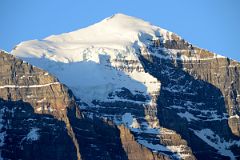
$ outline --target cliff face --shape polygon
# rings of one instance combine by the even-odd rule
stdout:
[[[236,61],[229,59],[229,58],[217,55],[206,50],[195,47],[184,41],[179,41],[178,39],[174,39],[165,44],[165,47],[176,54],[183,59],[178,61],[176,67],[181,68],[196,79],[202,80],[211,84],[220,90],[224,99],[226,111],[229,116],[228,121],[229,126],[231,129],[233,134],[240,136],[239,124],[240,120],[239,118],[240,110],[240,104],[239,106],[240,100],[239,98],[240,82],[239,74],[240,70],[240,63]]]
[[[65,122],[55,119],[52,115],[46,114],[40,114],[34,113],[34,110],[31,104],[20,100],[18,101],[12,101],[0,99],[1,115],[1,144],[0,148],[1,152],[1,159],[24,159],[28,160],[33,159],[78,159],[77,154],[76,148],[71,138],[68,133]]]
[[[37,148],[41,148],[41,146],[48,146],[43,148],[40,153],[36,154],[36,159],[41,159],[53,157],[49,152],[42,154],[48,148],[54,152],[60,157],[65,154],[63,157],[76,157],[73,159],[80,159],[79,149],[77,141],[75,139],[75,133],[73,132],[69,123],[69,118],[67,115],[70,110],[77,114],[74,116],[80,117],[80,115],[73,96],[69,90],[55,78],[46,72],[15,58],[15,57],[1,51],[0,56],[0,64],[1,68],[0,75],[1,79],[0,84],[0,96],[2,100],[2,113],[6,119],[2,120],[6,123],[7,128],[2,128],[5,132],[7,139],[2,141],[3,145],[3,152],[7,148],[9,151],[14,150],[16,151],[15,157],[8,153],[6,153],[6,158],[9,156],[14,159],[20,158],[27,159],[31,159],[33,153],[37,152]],[[30,148],[32,151],[31,155],[26,153],[26,148],[24,148],[24,143],[33,144],[30,142],[34,142],[36,147]],[[62,145],[66,145],[65,147],[60,147],[54,150],[54,141],[50,140],[46,141],[56,136],[57,142]],[[28,141],[28,136],[33,136],[34,141]],[[39,137],[43,137],[43,141],[38,142]],[[66,153],[59,153],[62,149]],[[22,125],[27,127],[23,129]],[[69,146],[70,152],[66,146]],[[67,139],[65,144],[64,139]],[[26,134],[21,135],[22,132]],[[45,134],[49,134],[46,137]],[[12,142],[12,145],[8,144]]]
[[[0,141],[1,158],[6,159],[93,159],[133,159],[128,152],[124,150],[126,144],[122,143],[120,135],[121,129],[119,129],[112,123],[96,117],[89,119],[81,115],[75,100],[70,90],[63,85],[58,80],[48,73],[16,58],[6,53],[0,52],[0,75],[1,79],[0,84],[0,108],[1,106],[0,115]],[[136,147],[140,145],[135,140],[131,140],[132,145],[128,148],[139,153],[143,151],[147,152],[146,157],[152,157],[153,153],[146,148]],[[159,154],[157,159],[165,159],[166,156]]]
[[[159,159],[164,160],[168,160],[169,158],[169,157],[165,155],[161,155],[159,154],[153,153],[143,146],[136,142],[134,137],[128,128],[127,128],[123,125],[121,125],[118,127],[120,131],[120,135],[121,141],[123,145],[123,147],[128,156],[128,159],[137,160],[157,160]]]
[[[25,102],[29,102],[33,107],[36,113],[49,114],[53,115],[59,119],[64,118],[66,111],[67,107],[73,106],[73,96],[69,94],[69,90],[55,78],[46,72],[26,63],[21,60],[17,60],[12,56],[1,52],[0,59],[0,64],[1,68],[0,75],[1,79],[0,84],[0,91],[1,89],[0,96],[5,100],[13,100],[11,101],[21,100]]]
[[[204,159],[208,157],[214,157],[218,159],[224,159],[227,157],[234,159],[239,156],[239,97],[239,63],[229,59],[195,47],[191,45],[183,40],[179,41],[173,39],[172,42],[162,42],[164,48],[152,45],[148,46],[148,51],[142,52],[141,50],[140,58],[144,68],[161,82],[161,89],[157,100],[158,108],[158,116],[160,125],[176,131],[186,140],[193,151],[194,155],[199,159]],[[221,145],[224,150],[220,151]],[[172,53],[172,57],[168,56]],[[223,147],[225,143],[227,147]]]
[[[217,59],[218,58],[210,60],[198,61],[199,62],[194,61],[190,63],[184,63],[183,61],[183,67],[186,68],[186,71],[193,76],[196,76],[197,78],[210,83],[219,88],[224,98],[224,100],[226,108],[226,112],[227,112],[229,116],[228,121],[229,126],[231,129],[233,134],[240,136],[240,120],[239,116],[240,112],[240,94],[239,96],[240,88],[240,80],[239,75],[240,69],[240,65],[238,62],[231,60],[227,58],[223,58]]]

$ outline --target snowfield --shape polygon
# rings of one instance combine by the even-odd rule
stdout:
[[[107,18],[100,22],[89,27],[72,32],[48,37],[42,40],[33,40],[21,43],[10,53],[36,66],[46,70],[58,77],[60,81],[64,83],[70,87],[76,96],[80,97],[85,102],[91,105],[92,98],[100,100],[106,100],[109,93],[113,92],[119,88],[126,87],[134,94],[137,92],[141,92],[147,95],[158,92],[160,89],[160,82],[149,74],[145,72],[138,58],[138,50],[143,47],[153,39],[161,35],[165,38],[169,38],[172,33],[158,27],[154,26],[149,23],[142,20],[121,14],[117,14],[108,18]],[[131,66],[133,69],[125,70],[123,69]],[[132,65],[126,62],[134,62]],[[141,70],[140,72],[135,69]]]

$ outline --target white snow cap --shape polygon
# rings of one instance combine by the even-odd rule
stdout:
[[[76,96],[88,102],[92,102],[92,98],[104,100],[108,95],[108,94],[118,89],[126,86],[131,92],[140,91],[147,95],[149,93],[157,93],[160,89],[160,84],[156,78],[145,72],[141,63],[138,58],[136,50],[145,45],[146,41],[149,41],[161,32],[166,35],[167,31],[153,25],[140,19],[121,14],[117,14],[108,18],[107,18],[100,22],[86,28],[71,32],[58,35],[50,36],[42,40],[33,40],[20,43],[11,53],[36,66],[44,69],[58,77],[60,81],[68,85],[72,90]],[[141,71],[135,69],[130,71],[120,69],[131,67],[136,68],[140,68]],[[126,61],[135,62],[132,64],[125,64]]]
[[[83,100],[90,102],[93,97],[101,100],[106,99],[108,95],[118,89],[126,86],[133,93],[136,91],[151,95],[151,93],[159,93],[160,87],[160,82],[154,77],[145,71],[139,59],[139,50],[142,50],[154,40],[161,38],[162,41],[172,39],[172,36],[181,38],[175,34],[159,27],[153,25],[140,19],[121,14],[116,14],[99,22],[86,28],[63,34],[50,36],[42,40],[33,40],[20,43],[11,53],[36,66],[42,68],[55,75],[61,82],[66,84],[73,91],[75,95]],[[171,55],[175,55],[174,51],[169,50],[165,52]],[[131,67],[133,69],[126,70]],[[131,63],[126,63],[127,61]]]
[[[155,38],[161,35],[166,38],[170,36],[172,33],[166,30],[152,25],[148,22],[143,21],[143,20],[122,14],[117,14],[105,19],[100,22],[86,28],[63,34],[59,35],[53,35],[46,38],[42,40],[33,40],[25,42],[20,43],[12,53],[20,57],[43,57],[47,58],[51,60],[58,61],[66,63],[71,62],[81,61],[84,51],[87,52],[87,49],[96,48],[100,48],[120,50],[127,50],[132,47],[135,42],[141,46],[144,41]],[[94,59],[94,57],[91,58]]]

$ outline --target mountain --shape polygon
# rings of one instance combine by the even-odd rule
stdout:
[[[75,143],[75,149],[80,147],[78,156],[90,153],[82,159],[92,159],[90,152],[94,147],[90,147],[81,153],[81,141],[87,142],[78,137],[87,138],[76,134],[79,127],[87,127],[85,119],[89,120],[88,124],[96,124],[90,129],[95,132],[96,128],[101,127],[100,123],[106,122],[111,123],[112,131],[106,132],[106,129],[97,129],[102,141],[98,143],[101,147],[96,147],[102,151],[92,152],[92,156],[96,155],[95,160],[98,155],[103,157],[107,155],[126,155],[126,159],[167,159],[240,159],[240,97],[240,63],[193,45],[176,34],[136,18],[121,14],[117,14],[86,28],[64,34],[51,36],[41,40],[35,40],[23,42],[16,46],[10,53],[27,62],[45,70],[58,78],[60,82],[69,87],[75,97],[74,110],[76,111],[80,109],[82,117],[81,123],[76,120],[72,120],[72,136],[79,144]],[[108,135],[115,135],[116,141],[111,141],[121,149],[121,153],[116,154],[117,150],[110,152],[110,147],[103,142],[110,143]],[[143,146],[147,153],[145,157],[141,156]],[[37,73],[38,76],[43,76],[43,73]],[[55,95],[56,99],[63,96]],[[107,123],[106,128],[110,126]],[[108,159],[117,159],[112,157]]]

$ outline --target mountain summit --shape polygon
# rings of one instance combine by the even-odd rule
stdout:
[[[68,33],[66,33],[59,35],[50,36],[40,41],[36,40],[20,43],[12,53],[22,57],[27,57],[31,56],[36,57],[45,57],[55,61],[65,62],[64,63],[81,61],[81,53],[84,49],[89,48],[107,48],[112,49],[125,50],[132,47],[135,42],[142,46],[147,40],[155,39],[161,35],[166,40],[171,38],[172,33],[158,27],[154,26],[149,23],[139,19],[125,15],[121,14],[116,14],[108,18],[107,18],[100,22],[88,27]]]
[[[100,98],[106,98],[110,92],[123,87],[127,84],[132,91],[149,92],[157,92],[160,86],[156,79],[144,72],[132,71],[119,71],[111,68],[113,67],[117,68],[120,67],[124,68],[128,65],[123,62],[124,60],[133,61],[136,68],[142,69],[143,68],[137,56],[139,48],[145,48],[153,39],[157,39],[161,35],[170,35],[170,33],[158,27],[150,25],[149,23],[142,20],[121,14],[117,14],[108,18],[107,18],[100,22],[89,27],[68,33],[63,34],[56,36],[52,36],[48,37],[43,40],[36,40],[24,42],[17,46],[11,53],[28,61],[35,65],[47,70],[56,75],[64,83],[70,86],[70,87],[75,93],[77,95],[81,94],[80,98],[86,101],[92,100],[91,97]],[[147,85],[142,85],[143,81]],[[85,95],[88,94],[87,98]]]
[[[111,122],[121,131],[130,136],[122,141],[124,150],[127,154],[129,159],[136,159],[135,148],[131,148],[133,138],[139,144],[151,150],[154,156],[164,155],[171,159],[237,159],[240,155],[240,125],[240,86],[240,66],[238,62],[197,47],[188,42],[176,34],[151,24],[140,19],[121,14],[116,14],[93,25],[73,32],[50,36],[42,40],[33,40],[20,43],[11,53],[27,62],[43,69],[54,75],[71,89],[84,116],[94,121],[96,117]]]

